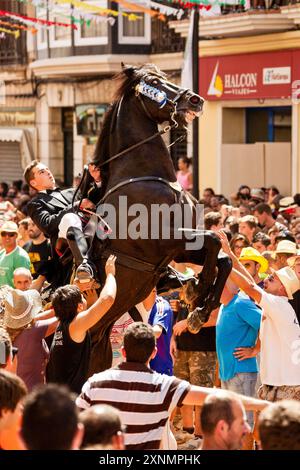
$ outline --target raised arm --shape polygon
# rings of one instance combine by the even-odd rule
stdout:
[[[234,270],[235,269],[244,275],[249,281],[253,281],[253,279],[249,272],[245,268],[233,252],[230,247],[226,233],[222,230],[220,230],[217,234],[222,244],[222,248],[225,253],[229,256],[232,261],[233,265]]]
[[[82,342],[88,330],[93,326],[104,316],[114,303],[116,295],[117,289],[115,277],[115,266],[116,256],[111,255],[108,259],[105,266],[106,276],[106,281],[98,299],[89,309],[78,314],[70,324],[69,328],[69,332],[72,339],[77,342]]]
[[[231,280],[251,298],[258,304],[260,303],[262,296],[262,292],[261,288],[257,286],[253,279],[252,281],[251,281],[238,271],[236,269],[232,269],[230,276],[229,276]]]

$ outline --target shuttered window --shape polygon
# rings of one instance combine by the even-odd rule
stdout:
[[[23,179],[23,170],[21,165],[20,144],[19,142],[0,142],[0,180],[5,182],[10,183],[15,180]]]

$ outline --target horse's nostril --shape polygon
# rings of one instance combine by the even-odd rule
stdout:
[[[189,99],[189,100],[191,104],[197,106],[195,105],[200,105],[202,100],[201,100],[200,96],[196,95],[192,95]]]

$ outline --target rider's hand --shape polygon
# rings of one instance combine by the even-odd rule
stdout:
[[[97,168],[95,164],[90,163],[88,166],[88,169],[90,174],[96,183],[100,183],[101,181],[101,173],[99,168]]]
[[[112,255],[110,255],[106,262],[105,268],[106,276],[108,276],[108,274],[113,274],[111,275],[115,276],[115,268],[116,256]]]
[[[84,209],[93,210],[95,208],[95,204],[93,202],[86,198],[84,198],[81,202],[80,209]]]

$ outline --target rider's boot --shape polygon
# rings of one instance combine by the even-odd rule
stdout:
[[[87,282],[91,281],[94,277],[94,271],[93,264],[89,261],[88,256],[88,244],[84,234],[79,228],[75,227],[69,227],[67,234],[67,240],[70,248],[73,255],[76,266],[77,266],[76,277],[80,282]]]

